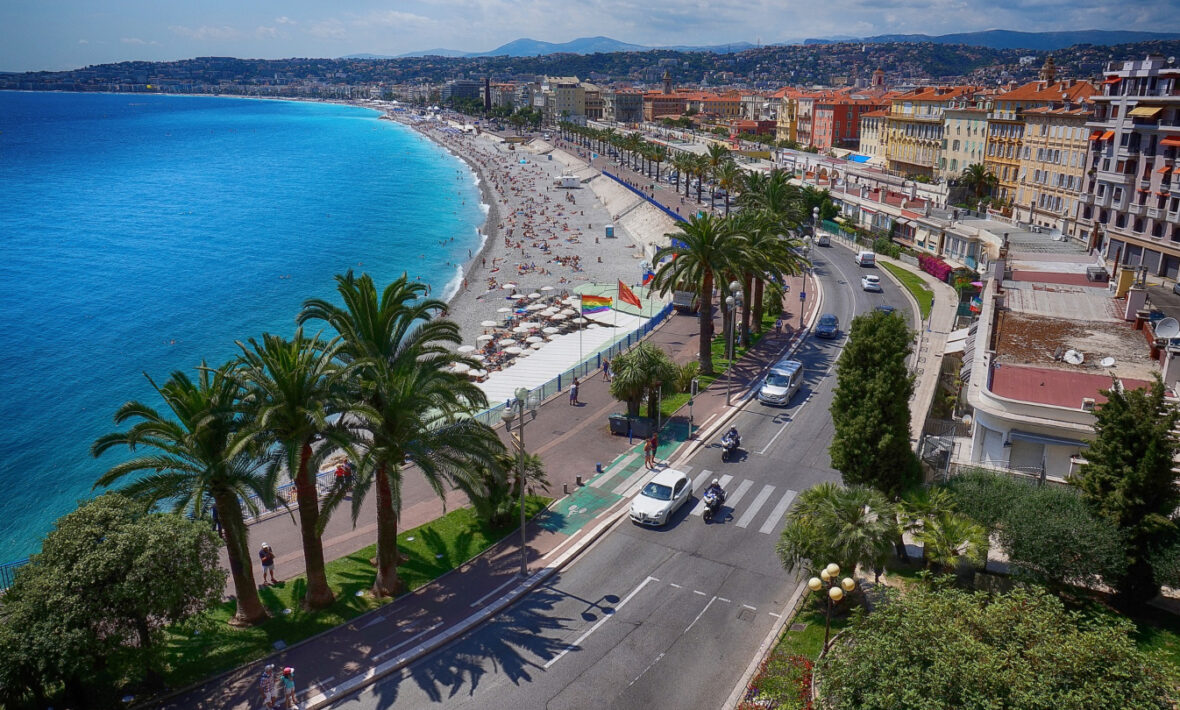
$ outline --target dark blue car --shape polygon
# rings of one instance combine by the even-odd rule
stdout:
[[[820,317],[814,329],[815,336],[823,338],[836,338],[839,334],[839,325],[838,318],[833,314],[823,314]]]

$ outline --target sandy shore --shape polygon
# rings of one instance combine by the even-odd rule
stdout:
[[[643,202],[616,185],[580,160],[539,141],[513,148],[497,136],[465,134],[440,121],[412,121],[398,114],[393,117],[463,159],[477,174],[484,201],[490,207],[482,232],[485,237],[483,248],[465,267],[465,279],[451,299],[449,317],[460,325],[466,344],[475,345],[475,338],[485,330],[479,323],[489,320],[503,322],[505,315],[496,311],[510,304],[504,284],[513,283],[521,293],[541,292],[558,296],[588,282],[637,284],[642,280],[643,265],[670,226],[670,220],[652,222],[650,214],[635,235],[626,225],[640,218]],[[572,173],[583,180],[576,189],[554,187],[556,177]],[[605,237],[605,226],[614,225],[615,238]],[[604,190],[608,193],[605,205],[596,192]]]

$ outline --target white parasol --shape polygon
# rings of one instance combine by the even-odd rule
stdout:
[[[521,334],[526,333],[530,330],[523,325],[518,325],[512,329],[513,332]]]
[[[549,326],[542,329],[542,332],[548,334],[556,334],[560,332],[560,329],[552,326]]]
[[[498,341],[498,345],[502,347],[507,347],[514,346],[518,343],[516,340],[509,338],[505,338]]]
[[[500,324],[496,321],[490,320],[486,320],[481,322],[481,326],[486,328],[489,327],[495,327]]]
[[[497,309],[498,314],[499,313],[510,313],[514,310],[513,309],[508,307],[504,307]]]
[[[507,290],[512,290],[516,288],[516,284],[512,283],[506,283],[501,286],[502,289]]]
[[[538,343],[533,343],[531,346],[532,349],[539,349],[543,346],[543,342],[536,342]]]
[[[469,345],[464,345],[457,348],[457,352],[462,353],[469,353],[475,351],[475,346]]]
[[[538,322],[530,321],[527,321],[520,324],[527,328],[538,328],[542,325]]]
[[[540,291],[546,292],[555,290],[555,287],[547,285],[548,286],[541,287]]]
[[[589,322],[586,318],[582,317],[577,317],[572,319],[572,323],[583,324]]]
[[[564,320],[569,317],[562,313],[558,313],[551,316],[550,315],[550,319],[557,321]]]
[[[532,303],[526,307],[527,310],[532,311],[537,311],[542,310],[546,308],[545,304],[541,303]]]
[[[563,310],[562,309],[561,313],[567,315],[576,315],[577,311],[571,308],[567,308]]]
[[[587,326],[587,329],[596,329],[602,327],[598,324],[596,323],[592,323]]]
[[[532,344],[535,344],[544,342],[544,340],[541,336],[529,336],[524,341]]]
[[[542,297],[540,296],[542,295],[538,292],[532,292],[528,294],[528,298],[534,299]]]
[[[504,352],[510,354],[514,355],[518,355],[522,353],[523,349],[518,346],[513,346],[504,348]]]

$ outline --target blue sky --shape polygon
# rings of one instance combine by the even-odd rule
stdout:
[[[335,57],[354,53],[395,54],[440,47],[482,52],[523,36],[557,43],[584,36],[602,35],[640,45],[709,45],[740,41],[771,43],[812,37],[857,36],[899,32],[936,34],[997,28],[1037,31],[1099,28],[1180,31],[1180,20],[1174,0],[831,0],[821,3],[780,0],[342,0],[189,0],[5,0],[0,6],[0,70],[65,69],[121,60],[168,60],[210,55],[248,57]]]

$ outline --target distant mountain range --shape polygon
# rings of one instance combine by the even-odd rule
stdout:
[[[842,42],[887,43],[895,42],[948,44],[984,47],[994,49],[1026,49],[1038,51],[1051,51],[1079,44],[1112,45],[1153,40],[1180,40],[1180,33],[1110,30],[1088,30],[1045,32],[1022,32],[1006,30],[988,30],[979,32],[958,33],[934,36],[922,34],[890,34],[861,38],[843,36],[785,41],[777,44],[826,44]],[[454,57],[526,57],[564,53],[584,55],[598,53],[651,51],[658,49],[720,53],[738,52],[755,47],[753,43],[745,42],[708,46],[646,46],[627,43],[603,36],[580,38],[563,43],[553,43],[527,38],[518,39],[486,52],[468,52],[444,48],[429,49],[395,56],[367,54],[347,55],[345,59],[389,59],[431,56]]]
[[[1091,30],[1044,32],[1022,32],[1006,30],[988,30],[979,32],[961,33],[933,36],[922,34],[887,34],[858,39],[806,39],[803,44],[824,44],[846,41],[857,41],[867,43],[924,43],[963,45],[983,47],[994,49],[1024,49],[1046,51],[1061,49],[1079,44],[1112,45],[1154,40],[1169,40],[1180,39],[1180,33],[1147,32],[1143,31]]]

